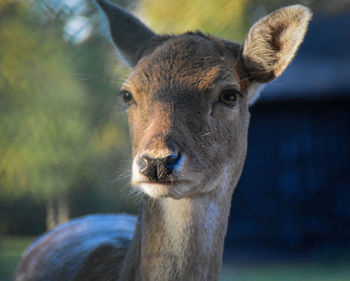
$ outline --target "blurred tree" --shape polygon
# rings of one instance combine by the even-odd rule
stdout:
[[[0,201],[5,202],[25,198],[39,202],[46,202],[47,227],[50,228],[68,219],[70,209],[74,216],[92,212],[133,211],[135,205],[128,200],[120,199],[111,180],[119,176],[122,166],[130,164],[119,159],[127,159],[130,151],[127,138],[127,121],[115,108],[114,95],[120,85],[120,76],[125,77],[129,69],[116,66],[115,50],[101,30],[103,26],[98,24],[100,14],[93,2],[80,0],[73,4],[68,1],[33,1],[23,2],[7,0],[0,3]],[[118,180],[118,185],[127,185],[128,177]]]
[[[161,33],[182,33],[188,31],[199,30],[232,40],[243,41],[246,34],[250,26],[259,19],[276,9],[289,5],[298,4],[302,4],[308,6],[315,12],[337,12],[350,8],[350,2],[346,0],[329,1],[325,0],[237,0],[234,1],[230,0],[193,0],[189,1],[183,0],[174,1],[170,0],[140,0],[135,10],[138,15],[155,31]]]
[[[244,10],[249,0],[219,0],[215,1],[207,0],[194,0],[190,1],[182,0],[175,1],[167,0],[142,0],[137,8],[138,12],[155,31],[162,33],[179,33],[199,29],[205,32],[216,34],[216,35],[237,40],[243,40],[247,26],[244,14]]]
[[[52,227],[58,223],[68,219],[68,207],[65,195],[80,173],[82,164],[86,161],[89,146],[86,140],[89,138],[88,121],[84,113],[88,107],[84,92],[72,75],[73,69],[68,56],[59,35],[61,23],[56,20],[50,24],[29,18],[26,12],[28,5],[21,2],[7,0],[1,2],[0,9],[0,153],[0,196],[11,198],[29,196],[38,200],[46,200],[47,206],[48,227]]]

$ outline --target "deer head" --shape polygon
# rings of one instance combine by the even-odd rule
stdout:
[[[127,107],[133,156],[132,185],[154,198],[169,197],[178,199],[207,193],[218,187],[218,183],[224,179],[236,184],[240,176],[246,155],[248,126],[250,117],[248,107],[256,98],[261,85],[278,77],[290,63],[303,39],[311,14],[309,9],[300,5],[291,6],[275,11],[252,26],[243,44],[233,42],[198,32],[190,32],[179,35],[157,35],[136,18],[125,11],[105,1],[97,1],[108,16],[112,38],[121,54],[135,69],[122,86],[121,95]]]

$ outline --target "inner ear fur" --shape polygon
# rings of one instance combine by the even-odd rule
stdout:
[[[277,10],[260,20],[251,27],[244,43],[244,64],[250,80],[253,80],[260,83],[266,83],[278,77],[286,68],[294,57],[297,50],[302,42],[306,32],[308,24],[312,16],[311,12],[307,7],[300,5],[293,5]]]

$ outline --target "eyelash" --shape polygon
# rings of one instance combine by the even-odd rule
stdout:
[[[227,106],[234,107],[237,103],[237,97],[242,94],[236,89],[232,89],[234,88],[230,89],[225,89],[221,91],[219,98],[219,102],[224,104]]]
[[[122,90],[119,94],[119,96],[121,96],[123,101],[127,107],[131,105],[136,102],[135,101],[134,98],[131,92],[126,90]]]

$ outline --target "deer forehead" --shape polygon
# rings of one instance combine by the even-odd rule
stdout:
[[[226,84],[231,84],[240,89],[243,87],[237,66],[239,65],[238,58],[234,58],[233,54],[218,42],[202,35],[185,34],[172,38],[153,50],[153,52],[143,57],[137,65],[134,72],[130,76],[124,84],[123,88],[129,90],[135,95],[151,96],[154,99],[165,99],[168,103],[170,98],[183,98],[183,95],[196,94],[207,92],[218,86]]]

